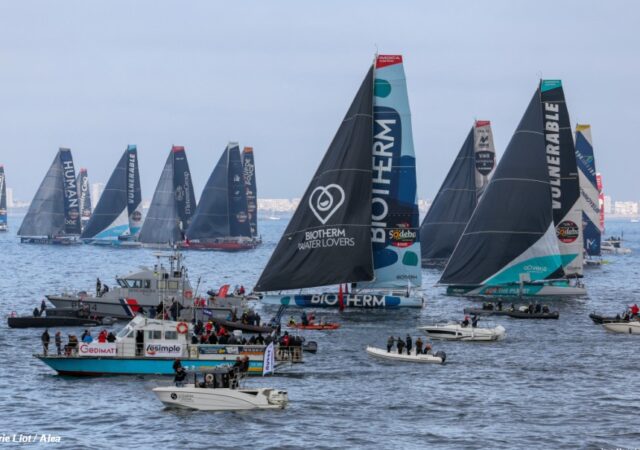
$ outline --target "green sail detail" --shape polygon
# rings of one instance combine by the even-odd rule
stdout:
[[[562,86],[562,81],[560,80],[542,80],[541,83],[541,87],[540,85],[541,92],[545,92],[554,89],[563,87]]]
[[[411,251],[407,251],[404,255],[402,261],[403,264],[407,266],[417,266],[418,264],[419,259],[417,254],[416,253]]]
[[[374,90],[374,96],[382,98],[389,96],[391,92],[391,84],[387,80],[381,79],[375,79]]]

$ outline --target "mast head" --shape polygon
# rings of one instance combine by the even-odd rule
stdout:
[[[131,144],[127,146],[127,151],[135,151],[137,149],[136,145],[131,145]]]
[[[178,146],[174,145],[171,150],[175,153],[178,152],[184,152],[185,149],[184,146]]]

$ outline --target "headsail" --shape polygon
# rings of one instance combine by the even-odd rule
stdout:
[[[600,246],[601,242],[600,213],[599,194],[596,169],[591,134],[591,126],[578,124],[576,127],[575,151],[579,172],[579,179],[582,207],[583,242],[586,253],[590,256],[601,256],[601,250]]]
[[[451,255],[477,204],[477,200],[490,180],[495,168],[495,152],[490,121],[476,121],[473,128],[469,132],[452,166],[425,217],[420,229],[420,239],[423,265],[444,265]]]
[[[232,237],[251,237],[251,231],[247,211],[247,204],[245,184],[239,148],[237,143],[229,143],[214,169],[206,184],[191,223],[186,234],[189,240],[205,241],[209,239]]]
[[[81,227],[83,230],[91,217],[92,207],[87,171],[87,168],[80,168],[76,182],[78,190],[79,205],[81,221]]]
[[[27,237],[46,236],[52,237],[64,235],[80,235],[80,220],[78,194],[76,183],[76,178],[71,151],[66,148],[60,148],[36,193],[27,213],[18,231],[18,235]]]
[[[254,156],[252,147],[244,147],[242,155],[243,175],[246,188],[247,208],[248,219],[250,224],[252,237],[258,236],[257,213],[257,192],[255,166]]]
[[[143,243],[164,245],[177,243],[183,240],[184,234],[190,223],[192,215],[195,209],[195,198],[185,151],[183,146],[173,146],[166,162],[155,191],[150,207],[139,235],[139,241]]]
[[[537,89],[492,178],[485,190],[441,277],[440,284],[475,286],[490,284],[519,283],[521,274],[527,274],[531,280],[537,280],[562,277],[563,273],[552,214],[549,176],[547,167],[541,98],[539,89]]]
[[[365,78],[290,222],[255,287],[255,291],[272,291],[321,286],[350,282],[367,281],[373,279],[373,268],[371,248],[371,163],[373,116],[373,68],[371,68]]]
[[[417,203],[417,189],[415,161],[410,112],[402,55],[378,55],[375,64],[374,111],[374,125],[372,151],[372,206],[371,223],[373,256],[375,272],[375,280],[371,283],[365,283],[362,287],[389,288],[403,288],[421,285],[421,276],[419,232],[419,215]]]
[[[582,276],[583,266],[582,209],[575,149],[570,121],[561,81],[557,80],[541,80],[540,85],[547,155],[547,160],[551,190],[554,221],[560,252],[562,256],[564,272],[566,276]]]
[[[6,186],[6,179],[5,175],[4,166],[0,164],[0,231],[3,231],[7,229],[7,209]]]
[[[136,211],[140,204],[140,184],[137,176],[138,172],[137,161],[137,151],[135,146],[129,146],[122,155],[110,177],[89,221],[85,227],[81,237],[85,239],[106,240],[117,240],[119,236],[136,233],[129,223],[133,215],[128,210]],[[139,224],[141,215],[138,210],[137,221]]]
[[[126,153],[127,157],[127,170],[126,179],[127,201],[127,210],[129,226],[129,234],[136,237],[139,233],[142,225],[142,198],[136,145],[128,145]]]

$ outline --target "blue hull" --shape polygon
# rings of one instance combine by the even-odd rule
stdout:
[[[392,309],[408,307],[419,308],[423,306],[423,297],[405,297],[390,295],[362,294],[344,294],[344,307],[356,309]],[[262,303],[268,305],[284,305],[292,307],[311,308],[339,308],[338,294],[328,293],[321,294],[304,294],[282,295],[265,295],[262,299]]]
[[[175,358],[147,358],[143,359],[135,358],[106,358],[78,357],[52,357],[36,356],[61,375],[82,376],[125,375],[174,375],[173,366]],[[183,366],[188,370],[192,370],[200,368],[210,369],[216,367],[234,365],[236,355],[227,360],[202,360],[180,359]],[[262,361],[250,361],[249,375],[262,375]]]

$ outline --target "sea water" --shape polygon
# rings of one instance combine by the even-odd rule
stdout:
[[[606,224],[612,234],[624,234],[625,244],[635,252],[627,256],[605,256],[608,264],[586,270],[587,298],[554,300],[551,309],[560,311],[560,320],[520,320],[498,317],[490,320],[507,328],[506,340],[493,343],[434,342],[434,350],[444,350],[448,357],[445,365],[391,364],[370,358],[364,351],[368,344],[384,347],[389,335],[418,338],[417,326],[431,321],[461,319],[463,307],[478,306],[478,301],[444,296],[444,288],[434,287],[440,272],[425,269],[423,286],[428,302],[423,310],[316,312],[317,316],[343,324],[339,331],[302,332],[306,339],[319,342],[318,354],[305,354],[305,363],[284,367],[281,376],[248,379],[247,386],[270,386],[288,390],[290,403],[286,410],[214,413],[166,410],[151,391],[154,386],[170,383],[171,378],[130,376],[93,378],[61,377],[31,355],[41,352],[40,329],[9,329],[4,318],[12,312],[29,315],[47,293],[95,289],[96,277],[113,286],[115,277],[156,262],[152,250],[103,248],[84,245],[69,247],[21,244],[15,234],[22,217],[9,216],[10,232],[0,234],[0,315],[0,380],[1,416],[0,447],[123,448],[439,448],[607,448],[640,446],[640,337],[608,333],[588,319],[589,312],[620,313],[628,304],[640,302],[640,224],[619,221]],[[240,284],[252,289],[288,221],[264,221],[259,224],[264,243],[257,249],[241,253],[187,252],[185,263],[199,294],[223,284]],[[263,318],[272,316],[276,310],[258,307]],[[65,328],[62,336],[81,333],[81,329]],[[289,309],[284,315],[299,317],[299,310]]]

